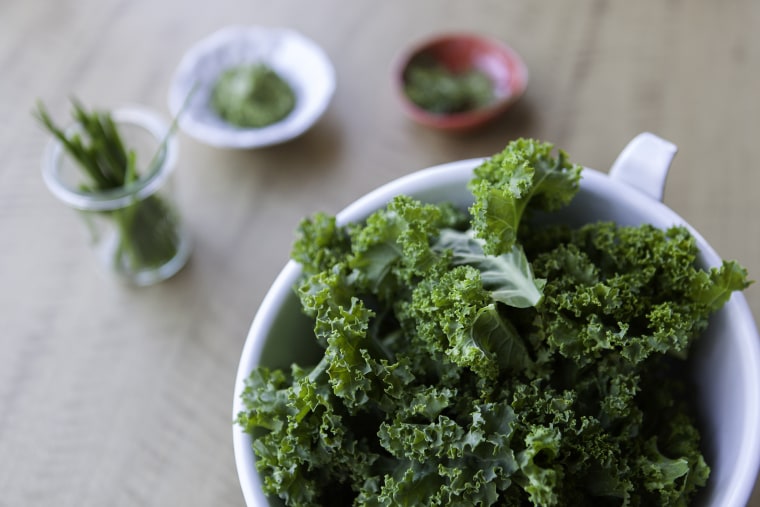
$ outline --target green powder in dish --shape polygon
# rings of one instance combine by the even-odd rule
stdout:
[[[292,88],[285,80],[266,64],[256,63],[236,66],[224,71],[217,80],[212,91],[211,104],[213,108],[222,119],[236,126],[246,128],[257,128],[267,126],[282,120],[294,109],[296,98]]]
[[[474,69],[461,72],[454,72],[432,58],[418,57],[407,69],[404,76],[405,84],[405,91],[410,100],[420,107],[432,113],[439,114],[448,114],[465,112],[483,107],[492,103],[494,98],[492,81],[484,72]]]

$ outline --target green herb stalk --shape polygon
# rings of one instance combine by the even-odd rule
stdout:
[[[108,111],[87,111],[78,100],[72,100],[73,106],[72,117],[80,128],[67,133],[55,124],[45,106],[40,101],[34,115],[54,137],[59,140],[65,150],[75,161],[90,181],[80,187],[82,191],[94,193],[129,187],[138,181],[140,176],[136,166],[136,151],[126,148],[116,124]],[[114,266],[129,272],[157,268],[165,264],[177,254],[181,239],[178,228],[179,217],[171,205],[155,193],[144,199],[137,199],[131,204],[123,208],[99,212],[113,221],[118,232],[118,242],[114,256]],[[151,167],[166,148],[167,137],[160,145],[151,162]]]

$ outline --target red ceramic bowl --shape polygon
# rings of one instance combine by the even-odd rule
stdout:
[[[443,130],[467,130],[483,125],[500,115],[524,93],[528,80],[528,71],[521,57],[511,48],[498,40],[474,34],[460,33],[439,35],[422,41],[400,55],[394,69],[394,85],[404,110],[412,119],[423,125]],[[419,61],[420,57],[431,59],[442,65],[453,74],[474,70],[482,72],[491,80],[493,87],[493,99],[488,105],[462,112],[450,113],[434,113],[422,108],[410,100],[405,90],[407,70],[412,62]]]

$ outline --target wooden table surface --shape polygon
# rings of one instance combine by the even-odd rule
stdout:
[[[697,228],[723,257],[737,259],[757,278],[760,274],[760,169],[760,2],[693,0],[618,2],[602,0],[551,1],[455,0],[382,1],[232,0],[59,0],[54,2],[6,0],[0,2],[0,438],[0,506],[242,506],[231,443],[233,385],[238,359],[254,312],[287,257],[297,222],[317,210],[333,213],[380,184],[433,164],[495,153],[514,137],[529,136],[551,141],[584,165],[605,171],[623,146],[640,131],[652,131],[680,147],[668,177],[665,202]],[[180,203],[196,240],[191,262],[173,279],[149,288],[131,289],[99,276],[78,218],[46,190],[40,175],[40,157],[47,137],[30,115],[36,99],[43,99],[57,119],[66,119],[71,95],[90,105],[107,108],[135,102],[155,109],[168,118],[167,93],[173,71],[189,45],[223,26],[239,23],[294,27],[323,46],[335,65],[338,82],[335,97],[322,120],[299,140],[254,152],[212,149],[181,133],[177,186]],[[443,30],[471,30],[501,38],[524,56],[531,74],[525,97],[497,123],[476,134],[449,136],[413,125],[403,116],[390,86],[390,69],[398,51],[419,38]],[[760,315],[760,286],[745,291],[755,316]],[[749,504],[760,507],[759,492]]]

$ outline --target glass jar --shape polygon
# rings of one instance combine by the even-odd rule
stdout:
[[[50,191],[58,198],[81,215],[100,266],[107,272],[128,283],[139,286],[147,286],[164,280],[176,274],[187,262],[191,250],[189,236],[175,200],[172,178],[178,154],[178,143],[171,134],[169,125],[156,114],[146,109],[131,107],[114,110],[111,115],[126,149],[133,150],[136,156],[137,180],[122,187],[94,192],[86,188],[93,183],[87,179],[86,173],[66,151],[58,140],[52,140],[46,148],[42,166],[43,178]],[[70,133],[78,129],[75,124],[66,132]]]

